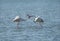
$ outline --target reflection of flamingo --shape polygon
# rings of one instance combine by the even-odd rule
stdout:
[[[13,20],[13,22],[16,22],[18,28],[19,22],[24,21],[26,21],[18,16],[16,16]]]

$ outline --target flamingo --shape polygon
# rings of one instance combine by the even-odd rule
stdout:
[[[43,22],[44,24],[44,20],[41,18],[39,17],[41,16],[36,16],[38,17],[34,18],[33,22],[37,23],[40,27],[44,27],[42,25]]]
[[[36,16],[38,17],[35,17],[33,21],[37,23],[39,23],[39,24],[44,22],[42,18],[39,17],[41,16]]]
[[[41,23],[45,22],[44,21],[41,17],[40,19],[40,16],[38,16],[36,17],[37,16],[28,15],[29,20],[31,17],[34,17],[34,18],[33,22],[36,23],[37,23],[42,26]],[[30,17],[30,18],[29,19],[29,17]]]
[[[16,16],[13,20],[13,22],[16,22],[17,26],[18,28],[19,26],[19,22],[24,21],[26,20],[24,19],[23,19],[18,16]]]

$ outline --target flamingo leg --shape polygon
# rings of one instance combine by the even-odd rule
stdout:
[[[17,24],[16,28],[19,28],[19,22],[17,22]]]
[[[40,22],[39,24],[39,27],[42,28],[43,28],[43,26]]]

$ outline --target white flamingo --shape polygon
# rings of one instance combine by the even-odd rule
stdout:
[[[29,19],[32,17],[34,17],[34,18],[33,22],[36,23],[37,23],[42,26],[41,23],[45,22],[44,21],[41,17],[40,19],[40,16],[36,16],[38,17],[35,16],[27,15]]]
[[[19,22],[24,21],[26,20],[24,19],[23,19],[18,16],[16,16],[13,20],[13,22],[16,22],[17,26],[18,28],[19,26]]]
[[[34,22],[40,23],[44,22],[42,18],[41,19],[39,15],[38,17],[36,17],[34,18]]]

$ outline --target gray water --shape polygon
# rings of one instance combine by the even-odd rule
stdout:
[[[0,41],[60,41],[60,0],[0,0]],[[30,14],[34,15],[39,16],[44,20],[44,24],[43,22],[42,27],[37,24],[33,22],[33,20],[28,19],[27,21],[23,22],[21,22],[18,29],[16,28],[16,24],[13,22],[12,21],[13,18],[18,15],[23,18],[26,19],[26,17],[27,19],[26,14]]]

